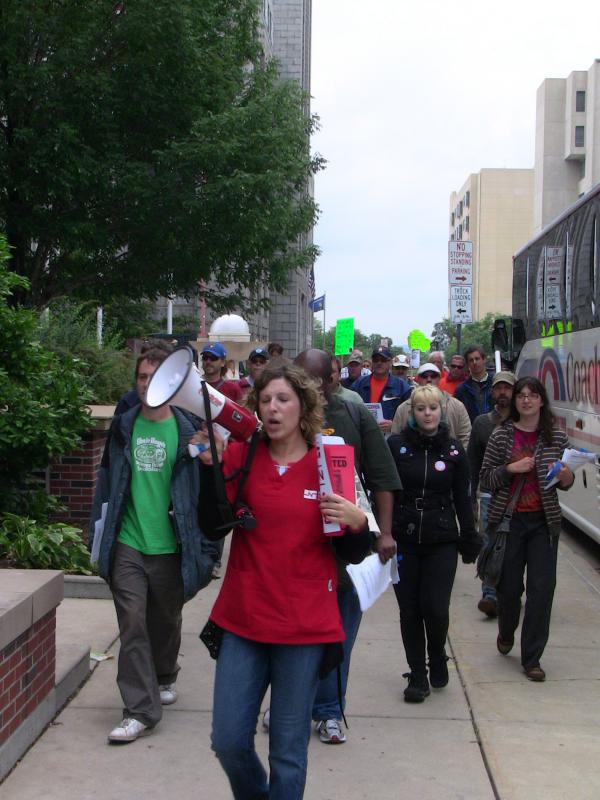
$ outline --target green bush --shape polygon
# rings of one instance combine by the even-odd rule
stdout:
[[[81,531],[64,523],[40,523],[31,518],[11,513],[2,513],[0,517],[0,559],[6,567],[62,570],[66,572],[90,575],[91,571],[88,552],[81,539]]]
[[[38,318],[35,313],[14,304],[13,295],[17,288],[27,288],[27,281],[8,270],[5,265],[8,255],[5,239],[0,236],[0,511],[19,511],[18,492],[29,484],[32,472],[45,469],[52,459],[80,447],[81,435],[91,426],[90,416],[86,406],[91,398],[84,379],[80,363],[68,356],[60,359],[41,345],[38,335]]]
[[[120,335],[107,328],[103,335],[103,342],[100,347],[97,341],[95,309],[85,305],[78,305],[63,301],[51,304],[48,313],[40,324],[40,339],[45,347],[63,361],[75,358],[84,378],[91,397],[91,402],[98,404],[109,404],[117,402],[124,392],[132,388],[134,366],[131,352],[125,349]]]

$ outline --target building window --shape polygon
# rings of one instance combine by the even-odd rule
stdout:
[[[584,126],[575,126],[575,147],[584,147]]]
[[[462,217],[463,211],[463,201],[461,200],[459,204],[459,217]]]
[[[463,228],[462,224],[458,226],[457,238],[459,241],[462,240],[462,234]]]
[[[455,222],[455,214],[453,211],[451,214],[450,225],[453,226],[454,226]]]
[[[470,218],[468,214],[465,218],[464,222],[464,226],[465,232],[468,232],[469,230],[469,224]]]
[[[585,108],[586,92],[584,91],[576,91],[576,112],[585,112]]]
[[[466,192],[465,197],[465,204],[467,208],[470,207],[470,190]]]

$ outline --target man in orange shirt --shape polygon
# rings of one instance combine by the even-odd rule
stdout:
[[[439,385],[440,389],[453,396],[456,389],[465,379],[465,360],[463,356],[457,354],[451,357],[449,368],[449,372],[442,375]]]
[[[376,348],[372,354],[372,375],[361,376],[350,388],[359,394],[365,403],[380,403],[384,420],[379,422],[379,427],[384,434],[390,434],[392,422],[397,407],[408,398],[412,390],[412,386],[405,380],[391,375],[392,354],[389,348],[383,345]]]

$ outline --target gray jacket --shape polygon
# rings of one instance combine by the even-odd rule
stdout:
[[[200,497],[200,476],[198,463],[189,456],[187,446],[189,439],[198,426],[196,418],[188,412],[176,407],[171,407],[177,423],[179,436],[178,449],[171,479],[171,519],[181,555],[181,567],[185,600],[189,600],[202,588],[210,582],[214,563],[217,556],[215,544],[206,539],[200,529],[198,519],[198,505]],[[117,539],[122,519],[128,503],[131,480],[131,440],[133,425],[141,407],[136,406],[113,420],[99,471],[90,524],[89,547],[93,544],[95,521],[100,518],[102,503],[108,503],[98,562],[98,574],[110,583],[111,573]]]

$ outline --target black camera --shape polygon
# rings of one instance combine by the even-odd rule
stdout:
[[[247,506],[241,505],[234,510],[234,516],[235,520],[234,525],[236,527],[241,527],[247,530],[253,530],[256,526],[256,520]]]

